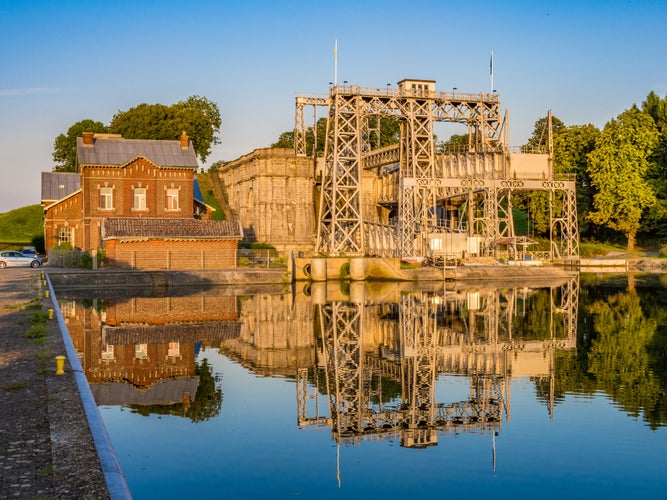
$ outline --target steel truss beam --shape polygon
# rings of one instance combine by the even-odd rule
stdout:
[[[404,256],[416,255],[423,251],[418,235],[422,229],[435,223],[434,209],[437,191],[428,181],[435,178],[435,160],[433,138],[433,124],[437,121],[465,123],[472,130],[474,151],[502,151],[503,145],[499,95],[495,94],[472,94],[425,91],[417,93],[404,90],[377,89],[335,85],[330,92],[324,179],[322,188],[318,234],[316,251],[331,255],[368,253],[363,228],[361,179],[364,159],[370,152],[368,125],[368,117],[379,115],[394,116],[401,120],[400,164],[402,181],[399,187],[399,232],[400,254]],[[302,109],[306,98],[297,98],[297,115],[294,126],[303,130]],[[303,132],[295,130],[296,154],[303,154],[302,140],[297,138]]]

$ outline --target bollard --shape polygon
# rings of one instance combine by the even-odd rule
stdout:
[[[45,279],[43,282],[43,286],[47,286],[47,283]]]
[[[45,290],[45,298],[49,298],[49,290]]]
[[[66,357],[61,355],[62,356],[57,356],[55,357],[57,370],[56,371],[56,375],[60,375],[64,374],[64,364]]]
[[[53,319],[54,311],[54,309],[48,309],[48,319]]]

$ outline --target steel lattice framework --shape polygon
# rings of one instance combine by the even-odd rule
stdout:
[[[564,257],[578,256],[578,234],[574,180],[555,181],[551,173],[545,180],[509,178],[507,171],[494,169],[490,173],[473,169],[452,176],[448,165],[437,164],[434,142],[434,123],[439,122],[465,123],[469,132],[467,161],[473,156],[504,165],[510,153],[506,143],[507,117],[501,116],[500,99],[498,93],[479,93],[437,92],[434,85],[409,84],[413,81],[403,80],[396,88],[364,88],[354,85],[331,86],[329,97],[297,97],[294,136],[295,150],[298,155],[306,155],[306,130],[304,112],[306,106],[326,107],[328,115],[325,150],[325,165],[320,199],[316,251],[330,255],[391,255],[405,257],[426,255],[421,234],[438,226],[436,210],[438,203],[453,196],[466,196],[469,204],[478,206],[469,222],[469,235],[480,235],[488,249],[497,238],[514,235],[508,204],[513,192],[533,189],[549,191],[552,202],[557,197],[563,204],[562,214],[551,218],[551,230],[561,235],[557,253]],[[398,172],[393,179],[397,187],[395,198],[398,214],[397,220],[390,230],[378,227],[378,220],[365,220],[363,209],[364,193],[362,182],[364,169],[375,169],[394,162],[398,165]],[[397,118],[401,125],[399,146],[371,150],[369,123],[372,117],[389,116]],[[459,160],[453,155],[448,161],[453,163]]]

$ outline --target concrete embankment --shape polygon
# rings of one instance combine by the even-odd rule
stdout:
[[[188,286],[251,284],[257,285],[286,283],[289,279],[285,269],[236,269],[203,271],[175,270],[137,271],[115,270],[83,270],[54,268],[47,270],[52,283],[55,288],[75,289],[80,288],[120,288],[131,286],[150,288],[156,288]]]

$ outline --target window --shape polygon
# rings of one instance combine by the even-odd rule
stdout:
[[[100,209],[105,210],[111,210],[113,207],[113,188],[109,187],[101,187],[100,190]]]
[[[57,236],[58,240],[57,240],[59,245],[64,243],[68,243],[74,246],[73,228],[67,227],[59,227]]]
[[[146,211],[146,188],[134,188],[134,207],[133,207],[135,211]]]
[[[135,359],[143,360],[148,358],[147,345],[147,344],[143,343],[145,344],[135,344]]]
[[[180,346],[179,342],[169,342],[168,347],[168,357],[179,357],[180,355]]]
[[[179,210],[179,190],[174,188],[168,188],[167,191],[166,205],[166,209],[170,211],[175,211]]]
[[[106,344],[102,350],[101,355],[101,359],[104,361],[113,361],[114,359],[114,345],[108,344]]]

